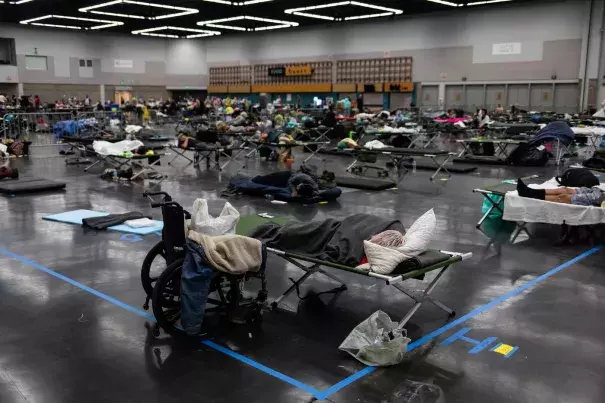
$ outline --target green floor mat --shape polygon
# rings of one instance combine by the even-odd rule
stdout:
[[[246,236],[259,226],[270,222],[274,222],[282,225],[290,221],[282,217],[277,217],[270,219],[265,218],[257,215],[249,215],[247,216],[242,216],[237,224],[236,229],[236,234]]]

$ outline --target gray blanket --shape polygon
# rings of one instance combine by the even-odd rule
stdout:
[[[364,255],[363,241],[368,239],[375,235],[388,229],[397,230],[405,234],[405,229],[400,221],[366,214],[356,214],[342,220],[328,219],[322,222],[298,223],[289,223],[283,226],[276,223],[267,223],[255,229],[249,236],[260,240],[269,247],[313,257],[335,263],[351,266],[359,265]]]

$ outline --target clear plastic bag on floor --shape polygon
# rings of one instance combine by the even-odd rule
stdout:
[[[387,314],[379,310],[355,327],[339,347],[339,349],[348,353],[361,362],[367,365],[374,366],[387,366],[399,364],[403,359],[407,350],[407,346],[411,340],[406,337],[405,330],[401,330],[397,329],[398,323],[392,321]]]

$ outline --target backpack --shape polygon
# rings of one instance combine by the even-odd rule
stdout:
[[[600,183],[599,179],[588,169],[584,168],[572,168],[565,171],[562,175],[555,178],[558,183],[563,186],[570,187],[585,187],[589,188],[591,187],[598,186]]]
[[[523,166],[545,166],[548,161],[548,153],[545,148],[541,149],[535,146],[531,146],[527,143],[521,143],[509,156],[506,161],[508,165]]]

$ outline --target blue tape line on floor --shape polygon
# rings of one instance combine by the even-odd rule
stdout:
[[[319,400],[325,400],[331,395],[354,382],[359,379],[375,371],[377,367],[370,367],[368,366],[336,384],[314,396]]]
[[[312,387],[274,370],[248,358],[219,345],[211,341],[204,341],[201,343],[223,353],[230,356],[255,368],[272,376],[303,390],[317,397],[320,393],[320,391]]]
[[[518,294],[554,275],[585,258],[601,250],[604,246],[600,245],[591,249],[572,259],[552,269],[540,276],[497,298],[486,304],[475,309],[467,314],[448,324],[421,338],[416,340],[408,345],[408,353],[429,342],[447,331],[468,320]],[[320,399],[326,399],[334,393],[367,375],[375,371],[376,367],[366,367],[366,368],[354,374],[322,392],[317,398]]]
[[[126,310],[136,314],[144,318],[155,322],[155,317],[144,311],[126,304],[114,298],[100,292],[55,271],[30,260],[22,256],[0,247],[0,253],[36,269],[66,282]],[[210,341],[202,341],[205,345],[240,361],[252,367],[311,394],[314,396],[320,394],[320,391],[295,379],[281,373],[244,356],[230,350]]]
[[[6,256],[10,257],[36,269],[62,280],[72,285],[90,293],[113,304],[147,319],[155,321],[153,315],[141,310],[128,305],[114,298],[102,293],[83,284],[59,273],[43,266],[24,257],[2,248],[0,248],[0,253]]]
[[[413,342],[408,345],[408,353],[430,341],[454,327],[506,300],[522,292],[570,266],[602,249],[602,246],[597,246],[551,270],[535,279],[472,311],[460,318]],[[316,399],[323,400],[365,376],[375,371],[377,367],[366,367],[325,390],[321,391],[287,376],[234,352],[209,341],[205,341],[204,344],[242,362],[314,395]],[[72,279],[34,262],[22,256],[0,247],[0,253],[10,257],[71,284],[116,305],[145,318],[155,322],[155,318],[149,314],[102,293]]]

